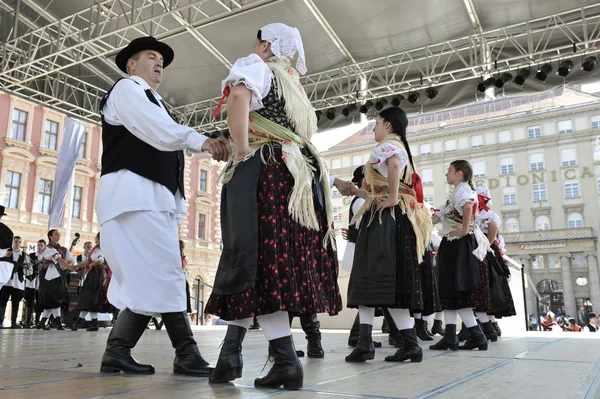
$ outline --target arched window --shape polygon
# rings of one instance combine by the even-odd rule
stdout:
[[[505,223],[506,232],[510,232],[508,233],[515,232],[519,232],[519,223],[517,219],[515,218],[508,218]]]
[[[541,215],[536,217],[536,230],[549,230],[550,228],[550,221],[548,216],[544,215]]]
[[[575,212],[572,213],[568,214],[568,228],[580,228],[584,227],[582,214]]]

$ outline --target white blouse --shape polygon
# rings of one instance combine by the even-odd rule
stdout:
[[[494,211],[488,210],[489,211],[481,210],[477,216],[475,222],[486,235],[488,232],[488,227],[490,222],[494,222],[499,229],[501,223],[501,219]]]
[[[221,88],[221,93],[227,87],[231,87],[243,83],[252,93],[252,97],[250,105],[250,111],[261,109],[263,106],[262,99],[266,97],[271,88],[272,82],[272,73],[264,61],[257,54],[252,54],[248,56],[238,59],[233,65],[227,77],[222,81]]]
[[[49,264],[45,277],[46,280],[52,280],[56,278],[60,277],[59,271],[61,267],[58,263],[58,260],[61,256],[59,252],[55,249],[47,245],[43,254],[43,259],[52,261],[52,264]],[[65,261],[70,262],[70,261],[74,262],[76,261],[74,257],[68,249],[66,252]]]
[[[405,149],[397,147],[392,144],[384,142],[376,147],[372,150],[369,158],[369,162],[373,167],[377,171],[386,178],[388,177],[388,171],[387,160],[393,156],[397,156],[400,161],[400,170],[404,170],[408,164],[409,160],[408,155]]]

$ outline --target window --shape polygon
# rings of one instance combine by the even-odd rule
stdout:
[[[485,177],[486,174],[485,161],[476,161],[472,163],[473,169],[474,178],[478,178]]]
[[[79,149],[78,153],[78,157],[84,159],[86,155],[86,146],[87,144],[88,132],[84,133],[84,137],[80,148]]]
[[[82,192],[82,187],[74,186],[73,199],[73,204],[72,217],[75,219],[81,219],[81,214]]]
[[[565,198],[577,198],[580,196],[579,189],[578,180],[567,180],[569,181],[565,181]]]
[[[561,165],[564,167],[571,166],[575,166],[577,162],[576,161],[576,149],[574,148],[571,148],[567,149],[563,149],[560,151],[561,157]]]
[[[10,135],[10,138],[15,139],[21,141],[25,141],[27,121],[28,117],[28,113],[24,111],[17,109],[13,109],[13,116]]]
[[[583,222],[583,218],[581,214],[576,212],[574,212],[568,214],[567,223],[568,221],[568,228],[583,228],[584,226]]]
[[[198,216],[198,233],[197,238],[202,240],[206,240],[206,215],[200,213]]]
[[[502,175],[506,175],[513,174],[514,172],[514,162],[512,157],[507,157],[509,158],[502,158],[500,159],[501,169],[501,173]]]
[[[477,135],[475,136],[471,136],[471,145],[474,149],[475,148],[483,146],[483,136],[481,135]]]
[[[528,128],[528,138],[532,139],[541,137],[541,127],[539,126],[531,126],[529,127]]]
[[[536,223],[536,230],[549,230],[550,228],[550,221],[547,215],[541,215],[537,216],[535,221]]]
[[[433,173],[432,169],[422,169],[421,172],[421,179],[423,184],[429,184],[433,183]]]
[[[333,159],[331,165],[332,165],[332,169],[337,169],[341,168],[341,159]]]
[[[519,223],[517,219],[515,218],[508,218],[505,223],[506,231],[510,233],[519,232]]]
[[[430,155],[432,152],[432,148],[431,144],[421,144],[420,147],[420,155]]]
[[[600,128],[600,115],[595,115],[597,116],[592,116],[591,119],[592,125],[592,129],[595,129]]]
[[[530,154],[530,170],[533,171],[540,171],[544,169],[544,154],[542,153],[538,153],[534,154]]]
[[[565,121],[560,121],[558,122],[558,126],[559,134],[568,133],[572,132],[572,122],[571,120],[567,120]]]
[[[559,256],[555,254],[550,254],[552,255],[548,255],[548,263],[549,269],[561,269],[561,261]]]
[[[355,166],[359,166],[363,165],[362,155],[357,155],[352,157],[352,165]]]
[[[516,195],[516,191],[515,187],[505,187],[503,190],[503,195],[504,203],[505,205],[516,204],[517,202]]]
[[[20,173],[9,171],[7,171],[7,179],[5,185],[5,193],[4,206],[7,208],[17,209],[19,200],[19,191],[21,175]]]
[[[46,119],[46,125],[44,138],[43,147],[49,149],[54,150],[58,149],[57,148],[58,123]]]
[[[532,269],[544,269],[545,265],[544,264],[544,256],[542,255],[534,255],[531,257],[532,263]]]
[[[532,185],[533,191],[533,201],[546,201],[547,199],[546,186],[545,182],[540,184],[534,184]]]
[[[333,221],[336,222],[342,222],[343,218],[343,215],[341,211],[342,208],[340,207],[334,207],[333,210]]]
[[[432,196],[426,196],[428,197],[424,197],[424,203],[426,203],[432,206],[434,206],[434,197]]]
[[[572,268],[586,268],[587,266],[586,257],[582,254],[574,254],[571,258],[571,262]]]
[[[445,143],[445,151],[456,151],[457,147],[457,141],[455,140],[446,140]]]
[[[53,186],[53,180],[40,179],[39,188],[39,213],[49,214],[52,196]]]
[[[510,142],[512,138],[512,135],[510,130],[505,130],[507,131],[502,131],[498,132],[498,140],[499,144],[506,143]]]
[[[207,186],[208,172],[205,170],[200,170],[200,180],[199,189],[204,192],[207,192]]]

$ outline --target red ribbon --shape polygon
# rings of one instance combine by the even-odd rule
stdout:
[[[228,86],[226,87],[225,87],[223,91],[223,95],[220,100],[217,106],[215,111],[212,116],[213,119],[215,119],[218,115],[226,98],[229,96],[230,92],[230,87]]]
[[[422,181],[419,175],[416,172],[412,174],[412,184],[414,191],[415,189],[416,196],[418,203],[423,204],[424,200]]]
[[[481,194],[478,194],[479,209],[487,211],[489,210],[489,208],[486,203],[492,198],[485,196]]]

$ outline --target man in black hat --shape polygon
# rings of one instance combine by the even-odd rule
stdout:
[[[116,56],[116,65],[130,77],[118,80],[101,101],[103,153],[102,158],[102,169],[96,208],[102,235],[102,250],[113,274],[108,291],[108,298],[111,304],[122,310],[108,338],[106,349],[102,359],[101,372],[114,373],[153,374],[155,367],[138,363],[130,353],[145,330],[151,317],[160,315],[176,352],[173,371],[178,374],[209,377],[212,369],[200,354],[185,313],[186,307],[185,279],[179,254],[178,229],[182,214],[186,213],[184,185],[184,150],[209,152],[215,160],[229,159],[230,150],[225,138],[211,139],[198,134],[194,129],[177,123],[172,119],[162,98],[156,91],[162,81],[164,69],[173,61],[174,53],[170,47],[152,37],[142,37],[134,40]]]

